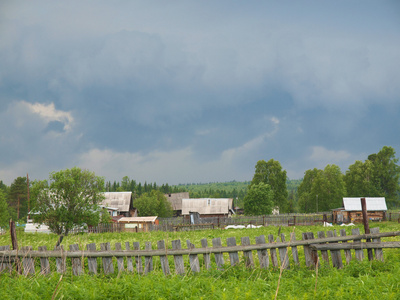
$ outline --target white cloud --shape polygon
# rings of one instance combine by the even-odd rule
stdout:
[[[205,163],[197,161],[191,148],[188,147],[168,152],[154,151],[147,154],[124,152],[118,152],[108,149],[103,150],[97,149],[93,149],[80,155],[77,162],[79,167],[88,169],[95,172],[98,176],[105,176],[107,180],[115,180],[119,181],[123,176],[127,176],[140,182],[152,182],[173,184],[193,182],[227,181],[234,180],[247,180],[247,177],[243,178],[243,174],[238,174],[233,163],[224,155],[218,160],[210,161]]]
[[[59,110],[56,109],[54,103],[51,103],[47,105],[46,104],[36,103],[32,104],[24,101],[21,102],[28,107],[33,113],[37,114],[44,120],[48,123],[52,121],[56,121],[60,122],[64,124],[64,129],[65,131],[69,131],[74,121],[74,119],[71,114],[72,113]]]
[[[329,150],[323,147],[319,146],[315,146],[311,147],[312,154],[309,156],[309,160],[310,160],[316,164],[318,168],[323,168],[327,165],[330,164],[343,164],[343,163],[348,161],[351,156],[352,155],[348,152],[343,150],[336,151],[332,150]]]

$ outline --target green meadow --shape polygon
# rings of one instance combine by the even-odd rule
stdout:
[[[229,263],[229,257],[226,253],[224,270],[217,270],[215,265],[208,271],[203,266],[200,273],[194,274],[190,272],[188,258],[185,257],[186,274],[165,276],[161,269],[159,258],[154,258],[154,271],[146,275],[124,272],[118,273],[115,260],[115,273],[110,275],[91,275],[73,276],[71,266],[63,276],[55,272],[55,262],[51,262],[52,274],[44,276],[39,274],[40,263],[36,260],[37,274],[26,277],[12,273],[0,274],[0,299],[276,299],[339,299],[400,299],[400,249],[384,249],[384,262],[366,260],[359,262],[354,260],[341,270],[322,264],[318,270],[306,268],[302,247],[298,247],[300,266],[295,266],[292,260],[289,270],[280,270],[279,268],[259,269],[257,252],[253,251],[255,266],[252,270],[244,267],[243,256],[239,265],[231,267]],[[312,231],[316,237],[318,231],[339,230],[345,228],[347,235],[351,235],[351,227],[332,227],[312,226],[282,227],[270,226],[256,229],[209,230],[185,232],[114,233],[92,234],[76,234],[65,237],[62,243],[67,250],[71,244],[79,244],[81,249],[85,249],[87,243],[95,243],[100,250],[100,243],[110,242],[112,248],[119,242],[125,250],[125,243],[139,242],[143,250],[145,242],[150,241],[154,250],[158,240],[164,240],[170,249],[172,240],[180,239],[184,246],[188,240],[197,247],[201,247],[200,239],[207,238],[208,244],[212,246],[212,239],[220,237],[225,247],[227,237],[235,237],[238,245],[241,237],[248,236],[254,245],[256,236],[273,234],[276,239],[278,232],[285,234],[287,241],[291,232],[295,232],[297,239],[301,239],[302,233]],[[26,234],[19,230],[17,234],[19,247],[31,246],[36,250],[40,245],[52,250],[58,239],[58,235],[48,234]],[[393,222],[371,223],[370,228],[379,227],[381,232],[396,231],[400,230],[400,224]],[[0,245],[11,245],[9,233],[0,236]],[[169,257],[170,272],[174,275],[174,264],[173,257]],[[396,240],[396,238],[385,238],[384,241]],[[199,255],[200,264],[203,264],[202,255]],[[363,228],[359,226],[362,233]]]

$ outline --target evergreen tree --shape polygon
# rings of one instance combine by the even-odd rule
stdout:
[[[5,194],[3,191],[3,189],[0,189],[0,227],[4,229],[4,228],[8,226],[10,218],[11,218],[10,216],[8,207]]]
[[[27,189],[27,181],[26,177],[17,177],[11,185],[9,191],[8,204],[16,216],[13,216],[18,220],[26,217],[28,213]]]

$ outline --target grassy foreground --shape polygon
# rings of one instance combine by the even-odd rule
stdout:
[[[0,299],[200,299],[274,299],[279,285],[278,299],[400,299],[400,249],[384,249],[384,262],[366,260],[359,262],[353,261],[340,270],[322,265],[317,271],[306,268],[304,264],[304,255],[299,247],[299,254],[302,264],[296,268],[291,263],[291,269],[282,272],[278,269],[261,270],[257,267],[251,270],[247,269],[241,264],[233,268],[229,266],[229,258],[225,259],[226,263],[225,270],[221,271],[213,269],[208,271],[203,269],[199,274],[188,273],[184,276],[173,275],[165,277],[156,261],[154,272],[145,276],[125,273],[109,275],[93,275],[71,276],[71,269],[64,275],[54,273],[48,276],[37,275],[28,277],[6,274],[0,275]],[[279,228],[271,226],[258,229],[234,230],[213,230],[178,233],[154,232],[150,233],[84,234],[69,236],[62,242],[67,249],[70,244],[79,243],[82,249],[87,243],[97,243],[110,242],[112,246],[117,242],[132,242],[139,241],[143,247],[145,241],[151,241],[154,248],[158,240],[165,239],[170,248],[172,239],[181,239],[184,245],[187,238],[199,248],[201,238],[207,238],[210,246],[212,238],[220,236],[225,246],[227,237],[236,237],[239,244],[242,236],[249,236],[253,244],[256,236],[272,234],[277,235]],[[38,246],[45,245],[52,249],[57,241],[57,235],[35,234],[25,234],[19,231],[18,236],[19,247],[31,245],[36,250]],[[313,231],[315,236],[318,230],[341,230],[340,226],[327,228],[314,226],[312,227],[282,227],[281,231],[287,236],[295,229],[296,239],[301,239],[301,232]],[[371,227],[379,226],[381,232],[400,230],[399,224],[392,222],[387,223],[371,224]],[[10,245],[9,234],[0,236],[0,245]],[[351,228],[346,228],[347,234],[351,234]],[[255,262],[258,260],[255,252],[253,254]],[[169,262],[173,273],[173,261]]]

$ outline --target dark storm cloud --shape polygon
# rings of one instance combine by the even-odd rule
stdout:
[[[399,7],[395,2],[387,1],[381,5],[369,0],[362,3],[305,1],[288,4],[277,1],[256,2],[216,1],[172,1],[153,4],[136,1],[122,1],[118,5],[103,1],[67,2],[31,2],[3,1],[0,10],[0,158],[0,179],[8,182],[30,170],[38,178],[45,178],[50,171],[75,165],[90,168],[111,180],[118,180],[126,175],[136,179],[170,183],[251,179],[256,160],[273,158],[279,160],[291,178],[301,177],[305,170],[329,163],[336,163],[344,170],[351,163],[387,145],[400,149],[398,140],[400,83]]]

